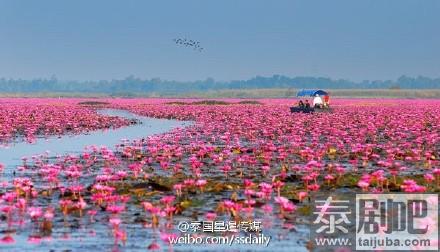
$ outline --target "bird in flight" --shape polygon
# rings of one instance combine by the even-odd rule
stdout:
[[[185,38],[176,38],[172,40],[178,45],[181,45],[186,47],[190,47],[194,49],[194,50],[198,50],[199,52],[203,51],[204,48],[202,47],[201,46],[199,41],[191,40],[189,40]]]

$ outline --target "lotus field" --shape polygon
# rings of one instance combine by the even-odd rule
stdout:
[[[128,125],[127,121],[120,118],[99,116],[92,110],[78,106],[72,106],[72,102],[63,102],[61,103],[56,100],[52,100],[52,102],[43,102],[33,99],[2,100],[0,110],[0,143],[6,143],[14,140],[18,138],[24,138],[31,143],[38,137],[50,135],[57,135],[71,133],[77,133],[99,129],[119,127]]]
[[[294,101],[290,99],[262,99],[252,103],[231,99],[224,99],[217,103],[200,102],[196,99],[102,99],[99,106],[89,105],[82,99],[0,99],[0,140],[2,145],[13,149],[14,142],[23,141],[33,142],[50,136],[84,134],[99,129],[130,127],[130,122],[123,118],[99,115],[96,110],[102,107],[125,110],[146,117],[194,122],[190,126],[176,128],[166,133],[132,140],[125,140],[116,146],[99,146],[89,143],[82,151],[53,156],[48,152],[22,158],[17,165],[0,165],[0,248],[10,251],[37,248],[45,245],[62,247],[64,242],[74,240],[79,252],[92,250],[96,244],[86,242],[94,236],[105,249],[122,251],[169,250],[178,248],[170,244],[169,238],[182,235],[177,228],[178,222],[196,220],[261,221],[263,231],[272,235],[272,250],[290,243],[305,251],[309,246],[306,218],[312,213],[309,206],[310,195],[317,192],[368,192],[372,193],[395,192],[440,192],[440,100],[368,99],[333,99],[331,112],[308,114],[290,113],[289,107]]]

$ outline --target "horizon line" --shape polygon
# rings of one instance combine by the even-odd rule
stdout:
[[[334,81],[347,81],[355,83],[361,83],[365,81],[396,81],[400,78],[404,77],[413,78],[428,78],[434,80],[440,79],[440,76],[435,77],[431,76],[427,76],[419,74],[417,75],[411,75],[403,74],[396,78],[392,79],[366,79],[358,81],[345,78],[339,78],[324,76],[318,76],[302,75],[292,76],[280,74],[264,75],[257,75],[243,79],[217,80],[213,77],[206,77],[205,79],[185,80],[176,80],[164,79],[161,77],[149,77],[144,78],[131,74],[123,78],[99,79],[75,79],[77,80],[59,78],[54,74],[50,77],[38,77],[26,78],[0,77],[0,79],[7,80],[15,80],[13,81],[21,80],[25,81],[46,80],[50,80],[54,79],[58,81],[69,82],[88,82],[111,81],[121,81],[126,80],[131,78],[145,81],[146,80],[151,80],[158,79],[164,82],[200,82],[209,80],[213,80],[215,82],[225,82],[246,81],[254,79],[259,77],[266,78],[272,78],[276,76],[291,78],[317,78],[328,79]]]

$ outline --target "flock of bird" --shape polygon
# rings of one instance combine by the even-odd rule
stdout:
[[[182,45],[187,47],[191,47],[195,50],[198,50],[199,52],[203,51],[204,48],[200,46],[200,42],[199,41],[189,40],[185,38],[176,38],[172,40],[178,45]]]

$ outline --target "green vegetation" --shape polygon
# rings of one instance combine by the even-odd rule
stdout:
[[[97,101],[83,101],[85,102],[81,102],[77,103],[80,105],[93,106],[103,106],[111,104],[107,102]]]
[[[100,81],[65,81],[59,80],[54,77],[50,79],[19,80],[0,78],[0,97],[84,97],[88,98],[111,97],[124,97],[128,98],[143,97],[167,97],[190,98],[194,97],[210,99],[221,98],[282,98],[295,96],[298,90],[317,88],[330,90],[333,97],[364,97],[368,98],[375,97],[416,98],[440,98],[440,78],[434,79],[420,76],[415,78],[403,76],[394,81],[389,80],[383,81],[368,81],[356,82],[340,79],[336,80],[328,78],[312,77],[296,77],[292,78],[279,75],[275,75],[271,77],[257,77],[247,80],[240,80],[225,82],[216,81],[211,78],[202,81],[182,82],[162,80],[158,78],[148,80],[136,78],[131,76],[122,80]]]
[[[211,100],[201,100],[203,101],[198,101],[191,103],[194,105],[230,105],[231,103],[225,101]]]
[[[131,76],[121,80],[81,81],[67,81],[59,80],[55,77],[48,79],[39,79],[29,80],[0,78],[0,92],[9,95],[16,95],[16,94],[33,96],[36,94],[64,94],[61,96],[79,96],[74,94],[80,94],[80,96],[97,96],[100,94],[107,96],[128,97],[146,96],[151,97],[162,97],[177,96],[190,97],[192,93],[196,94],[203,97],[218,97],[223,96],[218,94],[230,92],[225,97],[258,97],[262,95],[254,94],[249,96],[249,92],[257,93],[266,90],[273,90],[269,97],[279,97],[292,96],[291,90],[316,88],[336,90],[345,89],[366,89],[370,90],[381,89],[399,90],[414,89],[440,89],[440,78],[435,79],[421,76],[415,78],[403,76],[395,80],[383,80],[355,82],[342,79],[334,79],[318,77],[290,77],[279,75],[274,75],[270,77],[264,77],[258,76],[248,80],[220,81],[216,81],[211,78],[204,80],[187,82],[162,80],[158,78],[150,79],[142,79]]]
[[[171,92],[164,94],[153,92],[130,93],[120,94],[90,93],[51,92],[19,93],[0,93],[0,97],[76,97],[93,98],[114,97],[137,98],[145,97],[152,98],[204,98],[208,99],[223,98],[242,98],[246,99],[253,98],[288,98],[295,97],[298,89],[293,89],[273,88],[271,89],[234,89],[214,90],[205,92],[171,93]],[[353,97],[354,98],[440,98],[440,89],[325,89],[330,92],[332,97],[347,98]],[[184,102],[171,102],[174,104],[188,104]],[[242,101],[239,103],[248,103],[248,101]]]

